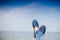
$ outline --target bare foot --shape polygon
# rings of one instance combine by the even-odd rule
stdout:
[[[36,31],[40,29],[37,27],[34,28],[35,32]]]

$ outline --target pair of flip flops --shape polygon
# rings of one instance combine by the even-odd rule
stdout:
[[[33,23],[32,21],[33,28],[38,27],[39,29],[39,31],[40,31],[44,34],[45,34],[46,28],[43,24],[40,28],[39,28],[39,24],[37,20],[33,20]],[[34,32],[34,38],[36,38],[35,31]]]

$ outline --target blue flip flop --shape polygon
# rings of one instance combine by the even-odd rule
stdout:
[[[44,35],[46,31],[46,27],[43,25],[39,28],[39,32],[40,30]]]
[[[33,28],[38,27],[39,29],[39,24],[37,20],[33,20],[32,24],[33,26]]]

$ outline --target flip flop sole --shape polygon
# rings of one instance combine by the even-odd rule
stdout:
[[[43,25],[39,28],[39,32],[40,30],[44,35],[46,31],[46,27]]]

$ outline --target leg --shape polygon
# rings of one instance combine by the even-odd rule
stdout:
[[[40,40],[43,35],[44,34],[40,31],[38,30],[34,33],[36,33],[36,40]]]
[[[33,20],[32,24],[34,32],[34,38],[36,38],[36,37],[35,30],[36,32],[35,27],[37,27],[39,28],[39,25],[37,21],[35,20]]]

